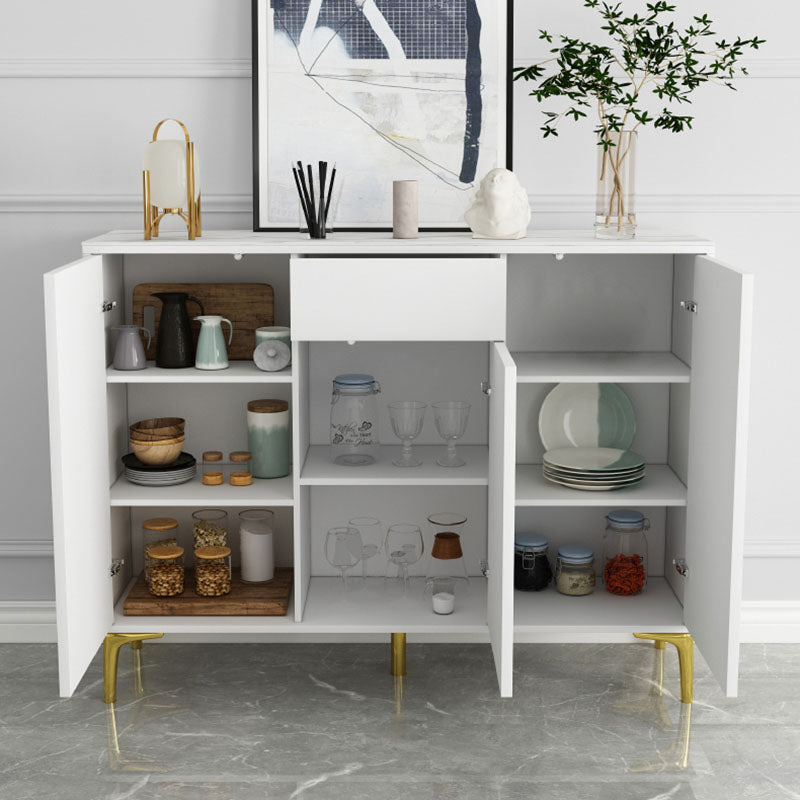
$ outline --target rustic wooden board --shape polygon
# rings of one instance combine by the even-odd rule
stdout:
[[[228,350],[229,360],[251,360],[255,346],[255,328],[274,325],[274,290],[269,284],[244,283],[145,283],[135,286],[133,293],[133,325],[144,326],[144,308],[151,305],[154,309],[155,321],[151,346],[145,351],[148,359],[155,359],[161,301],[151,295],[155,292],[180,291],[196,297],[202,302],[206,314],[223,316],[233,323],[233,338]],[[201,313],[196,304],[188,300],[187,307],[190,318]],[[196,343],[201,323],[192,321],[194,339]],[[223,323],[223,332],[227,341],[228,329]]]
[[[219,597],[205,597],[195,594],[194,570],[186,568],[184,594],[174,597],[156,597],[150,594],[142,573],[124,601],[123,610],[125,615],[142,616],[162,616],[169,615],[192,616],[283,616],[287,614],[293,583],[293,568],[276,568],[274,580],[264,584],[249,584],[240,582],[240,570],[234,569],[230,594]]]

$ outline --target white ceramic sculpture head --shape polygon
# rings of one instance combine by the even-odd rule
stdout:
[[[525,237],[531,214],[527,193],[512,171],[502,168],[494,168],[483,179],[472,206],[465,214],[465,220],[476,238],[518,239]]]

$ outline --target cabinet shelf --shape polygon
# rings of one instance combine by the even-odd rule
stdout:
[[[553,483],[544,478],[541,464],[518,464],[516,468],[516,507],[544,506],[581,507],[605,507],[630,505],[639,506],[685,506],[687,502],[686,487],[668,465],[647,464],[645,478],[635,486],[604,492],[580,491]]]
[[[400,630],[410,634],[436,634],[456,637],[467,635],[487,636],[487,585],[484,577],[471,577],[469,589],[458,592],[455,612],[450,615],[437,615],[432,612],[430,598],[424,594],[424,578],[412,578],[406,598],[386,595],[381,578],[369,578],[367,587],[344,592],[341,579],[337,577],[313,577],[310,582],[303,621],[294,621],[294,595],[287,616],[232,616],[220,617],[198,616],[124,616],[123,601],[135,580],[129,586],[115,608],[112,632],[139,632],[146,628],[171,633],[279,634],[310,635],[386,634]]]
[[[512,357],[517,365],[517,383],[603,382],[632,383],[690,383],[690,367],[670,352],[613,352],[609,353],[575,352],[512,352]]]
[[[616,596],[605,591],[600,582],[592,595],[581,597],[566,596],[559,593],[551,586],[540,592],[514,592],[515,615],[514,640],[521,643],[598,642],[632,642],[632,633],[647,630],[656,630],[662,632],[684,632],[683,609],[664,577],[650,577],[642,594],[631,597]]]
[[[278,372],[266,372],[258,369],[252,361],[232,361],[226,370],[202,370],[194,368],[176,369],[157,368],[154,361],[148,361],[144,370],[119,371],[110,366],[106,369],[106,379],[108,383],[121,383],[125,384],[140,383],[154,384],[179,383],[201,384],[210,383],[267,383],[271,384],[292,382],[292,371],[290,366]]]
[[[321,485],[366,486],[389,485],[399,486],[420,485],[442,486],[447,485],[486,486],[489,481],[489,451],[486,445],[468,445],[458,446],[458,451],[467,464],[459,468],[445,468],[437,465],[436,460],[444,451],[444,444],[414,446],[414,453],[423,463],[420,467],[402,468],[394,466],[392,462],[400,453],[400,446],[381,446],[379,460],[374,464],[362,467],[350,467],[338,465],[331,461],[329,445],[310,445],[300,479],[300,485]]]
[[[200,474],[188,482],[174,486],[162,487],[143,486],[131,483],[123,475],[118,478],[111,488],[110,497],[111,506],[134,507],[160,506],[164,507],[215,506],[293,506],[292,476],[267,480],[256,479],[250,486],[233,486],[226,484],[215,486],[203,485]]]

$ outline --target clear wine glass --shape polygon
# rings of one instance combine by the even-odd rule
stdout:
[[[419,466],[423,463],[412,452],[412,443],[419,435],[422,429],[427,404],[417,401],[398,401],[388,404],[393,432],[402,441],[402,450],[400,456],[391,462],[397,467],[414,467]]]
[[[392,568],[388,565],[394,565],[397,569],[397,579],[401,581],[403,594],[406,594],[408,582],[408,567],[420,560],[424,551],[424,543],[421,530],[417,525],[406,523],[395,523],[388,528],[385,540],[384,547],[388,560],[386,577],[390,579],[395,576],[388,575]]]
[[[382,540],[381,531],[381,524],[380,520],[374,517],[365,516],[361,517],[355,517],[349,521],[349,525],[359,530],[362,540],[362,551],[361,555],[362,571],[362,577],[365,583],[367,575],[366,562],[378,554],[380,550]]]
[[[360,533],[358,529],[350,525],[333,527],[327,533],[325,545],[325,553],[327,561],[333,566],[340,570],[343,583],[347,589],[347,571],[356,566],[362,558],[363,546]]]
[[[447,447],[445,454],[436,460],[437,464],[443,467],[462,467],[466,462],[456,453],[456,441],[464,435],[468,421],[471,405],[463,401],[442,401],[433,403],[435,425],[440,436],[446,441]]]

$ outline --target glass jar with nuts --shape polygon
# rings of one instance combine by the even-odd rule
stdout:
[[[197,595],[208,596],[221,596],[229,593],[231,588],[231,551],[229,547],[215,546],[208,546],[197,549],[194,554],[196,563],[195,568],[196,589]]]
[[[147,560],[147,552],[150,547],[162,545],[178,546],[178,532],[179,524],[176,519],[167,517],[148,518],[142,522],[143,553],[145,569],[145,581],[149,580],[149,568]]]
[[[210,546],[227,546],[227,533],[225,525],[227,513],[224,509],[211,509],[201,509],[192,513],[194,524],[193,531],[194,549]]]
[[[182,593],[184,589],[184,549],[178,546],[158,545],[149,547],[146,556],[146,571],[149,576],[148,585],[149,590],[152,595],[162,597],[176,596]]]

